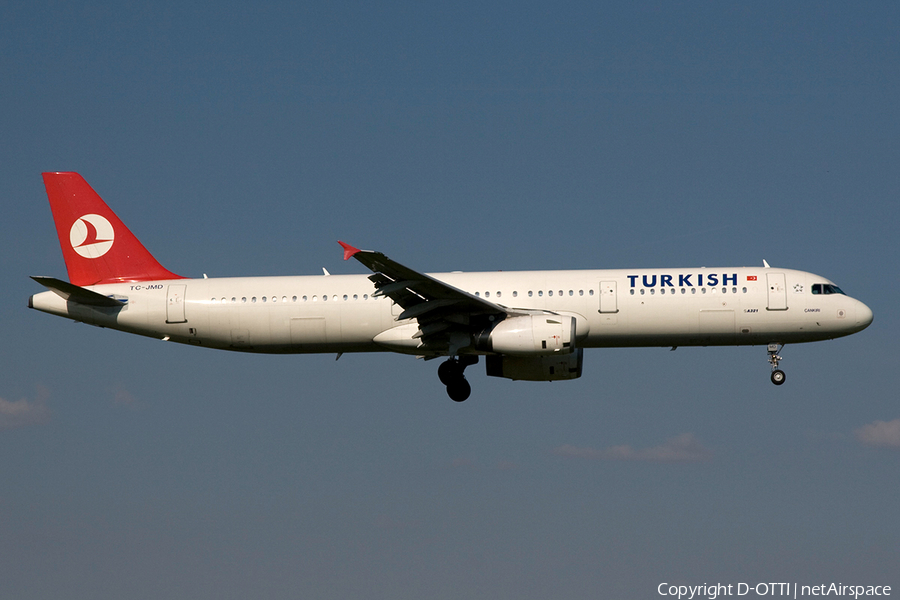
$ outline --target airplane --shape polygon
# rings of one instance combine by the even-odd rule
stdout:
[[[872,310],[823,277],[804,271],[769,267],[752,267],[425,273],[409,268],[379,252],[362,250],[340,241],[345,261],[353,257],[373,274],[298,276],[272,277],[184,278],[164,268],[77,172],[52,172],[43,176],[69,278],[32,277],[48,290],[29,297],[28,307],[88,324],[173,342],[224,350],[273,354],[300,353],[396,352],[427,359],[444,358],[437,373],[451,400],[462,403],[472,392],[464,371],[484,357],[487,376],[530,381],[561,381],[581,377],[585,348],[766,345],[773,384],[782,385],[786,376],[779,366],[783,345],[833,339],[862,331],[874,320]]]

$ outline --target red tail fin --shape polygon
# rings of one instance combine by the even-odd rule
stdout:
[[[81,176],[73,172],[42,173],[62,250],[71,283],[80,286],[106,283],[176,279],[183,278],[164,269]]]

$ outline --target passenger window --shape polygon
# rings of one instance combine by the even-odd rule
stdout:
[[[548,291],[548,296],[552,297],[553,295],[553,291],[551,290]]]
[[[594,295],[594,290],[592,289],[590,290],[589,291],[589,295],[592,296]]]
[[[635,294],[635,290],[633,289],[631,289],[630,292],[631,295],[634,295]]]
[[[499,291],[496,292],[496,297],[500,298],[501,296],[501,292]]]
[[[242,303],[246,303],[247,302],[247,298],[246,297],[242,297],[241,300]]]
[[[645,295],[645,289],[643,288],[640,289],[640,294],[643,295]]]
[[[747,293],[747,288],[745,287],[742,288],[742,293]]]
[[[257,302],[257,298],[256,297],[252,297],[251,299],[251,303],[255,303]]]
[[[584,295],[584,291],[583,290],[579,290],[579,296],[583,296]],[[632,292],[633,294],[633,289]]]
[[[528,296],[531,297],[533,296],[533,291],[529,290],[528,292]]]
[[[513,291],[512,293],[513,297],[517,297],[518,294],[517,291]]]
[[[346,295],[343,295],[343,300],[346,301],[348,300],[348,295],[344,294]]]

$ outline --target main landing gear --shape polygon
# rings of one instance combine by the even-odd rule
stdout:
[[[463,402],[471,395],[471,387],[464,375],[465,368],[478,363],[478,356],[474,355],[462,355],[457,358],[451,358],[441,364],[438,370],[438,376],[441,382],[446,386],[449,397],[456,402]]]
[[[768,360],[772,367],[771,380],[774,385],[782,385],[784,382],[786,377],[784,372],[778,368],[779,364],[779,361],[784,360],[778,354],[784,346],[783,344],[771,343],[768,346]]]

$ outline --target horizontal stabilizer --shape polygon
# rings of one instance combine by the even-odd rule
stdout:
[[[75,285],[55,278],[32,276],[32,279],[49,289],[67,301],[91,306],[106,307],[120,307],[124,305],[124,302]]]

